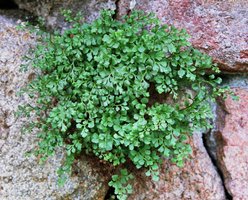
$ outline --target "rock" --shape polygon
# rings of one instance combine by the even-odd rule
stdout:
[[[47,1],[49,0],[14,0],[18,5],[20,9],[24,9],[28,11],[37,16],[42,17],[46,20],[48,27],[53,28],[64,28],[67,26],[61,14],[61,10],[63,9],[67,9],[72,10],[73,14],[77,14],[80,10],[84,16],[86,21],[91,21],[98,17],[99,15],[99,11],[103,9],[110,9],[115,10],[116,8],[115,1],[113,0],[83,0],[85,1],[77,0],[69,0],[71,1],[63,0],[59,1],[55,0]]]
[[[153,12],[165,23],[174,25],[179,28],[185,28],[191,36],[191,41],[194,47],[212,56],[214,61],[218,63],[223,72],[248,72],[248,28],[247,24],[248,20],[248,1],[244,0],[230,1],[220,1],[214,0],[210,1],[194,0],[196,1],[184,0],[125,0],[119,0],[118,3],[117,16],[119,17],[128,13],[130,8],[134,6],[134,9],[141,9],[148,12]]]
[[[229,193],[233,198],[235,200],[242,200],[248,198],[248,132],[248,87],[244,88],[237,88],[233,90],[238,97],[239,95],[239,101],[233,101],[231,97],[229,97],[224,101],[220,102],[220,105],[217,111],[217,131],[215,135],[217,144],[217,161],[220,168],[223,174],[225,182],[225,185]]]
[[[28,119],[20,118],[15,118],[14,114],[18,106],[30,101],[27,96],[18,96],[17,93],[22,86],[27,83],[28,79],[33,72],[29,70],[26,74],[19,71],[21,62],[21,57],[27,54],[28,49],[34,47],[35,41],[35,36],[25,31],[17,31],[15,27],[18,16],[25,15],[24,12],[16,11],[0,11],[0,47],[1,51],[0,58],[0,200],[25,199],[47,199],[51,200],[60,199],[75,199],[93,200],[91,199],[103,200],[108,190],[108,181],[111,175],[99,161],[93,158],[82,156],[76,163],[74,167],[73,174],[62,188],[57,185],[58,178],[56,172],[63,158],[63,151],[59,149],[54,157],[52,157],[43,165],[39,165],[37,160],[34,156],[28,157],[24,155],[37,145],[36,133],[21,135],[20,127]],[[13,16],[11,20],[7,17]]]
[[[144,173],[139,173],[136,177],[134,185],[134,194],[129,197],[130,200],[134,199],[137,200],[180,200],[193,199],[198,200],[202,199],[207,200],[224,200],[226,199],[223,186],[221,180],[206,151],[202,139],[202,134],[197,133],[189,140],[193,150],[192,156],[185,164],[183,168],[180,168],[172,164],[165,160],[162,167],[161,166],[160,179],[158,182],[154,182],[144,176]]]

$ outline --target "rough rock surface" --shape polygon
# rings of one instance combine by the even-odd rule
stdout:
[[[107,183],[110,176],[92,158],[82,157],[75,166],[74,174],[67,182],[64,187],[58,187],[56,171],[60,164],[63,157],[62,152],[58,152],[55,157],[50,158],[46,164],[42,166],[38,164],[36,157],[26,157],[25,153],[30,151],[36,143],[35,134],[30,134],[24,135],[20,133],[20,128],[25,119],[15,119],[14,114],[18,106],[28,101],[28,98],[24,96],[17,96],[16,93],[28,80],[32,76],[32,72],[24,73],[19,72],[21,61],[21,57],[26,54],[28,49],[35,43],[35,36],[31,35],[27,32],[23,31],[17,31],[15,28],[15,19],[25,14],[18,11],[8,11],[8,13],[0,11],[0,102],[0,200],[12,200],[16,199],[21,200],[47,199],[51,200],[56,199],[80,199],[89,200],[94,199],[103,200],[107,192],[108,188]],[[7,17],[12,17],[12,21]],[[105,173],[104,176],[101,172]]]
[[[219,65],[223,72],[248,72],[248,0],[240,0],[234,1],[230,0],[226,1],[210,0],[206,1],[200,0],[193,1],[189,0],[118,0],[118,17],[126,14],[130,8],[141,9],[150,12],[154,12],[164,23],[173,24],[177,27],[186,29],[191,36],[191,41],[195,47],[210,55]]]
[[[19,72],[22,57],[35,42],[35,37],[24,31],[17,31],[14,27],[16,19],[25,14],[18,11],[8,11],[8,13],[0,11],[0,141],[0,199],[74,199],[82,199],[87,200],[94,199],[103,200],[108,190],[107,184],[111,174],[108,170],[100,166],[96,160],[83,156],[77,162],[74,168],[74,174],[69,179],[65,186],[60,189],[57,185],[56,169],[60,166],[63,155],[61,150],[43,166],[38,165],[36,157],[25,157],[24,153],[29,151],[36,143],[35,135],[24,135],[20,134],[20,128],[25,119],[17,119],[13,116],[17,106],[28,101],[28,97],[17,97],[16,92],[33,76],[31,71],[25,74]],[[89,0],[82,1],[76,0],[65,1],[31,0],[15,0],[19,7],[46,19],[49,26],[62,28],[66,26],[59,12],[60,8],[69,8],[75,12],[84,11],[87,21],[91,21],[99,15],[99,10],[103,8],[117,9],[117,17],[127,13],[130,8],[141,9],[155,12],[162,21],[186,29],[192,36],[191,41],[194,46],[212,56],[219,64],[223,72],[248,72],[248,0],[224,1],[211,0],[207,1],[199,0],[192,1],[186,0]],[[190,142],[193,147],[192,159],[186,162],[184,168],[179,168],[167,162],[163,163],[160,182],[154,182],[147,178],[142,173],[138,173],[135,181],[134,194],[128,199],[141,200],[184,200],[188,199],[205,200],[222,200],[226,199],[221,179],[209,157],[203,144],[201,134],[196,134]],[[240,98],[240,102],[234,102],[229,98],[220,105],[217,115],[217,132],[215,140],[217,150],[215,153],[219,168],[222,172],[228,192],[235,200],[248,200],[248,89],[239,85],[239,89],[234,90]]]
[[[247,190],[248,182],[248,87],[246,88],[237,88],[232,90],[238,95],[240,99],[239,101],[233,101],[231,97],[229,97],[223,102],[219,108],[217,113],[218,115],[216,139],[217,147],[217,161],[222,172],[225,180],[225,185],[229,193],[233,198],[235,200],[244,200],[248,198],[248,188]]]
[[[110,9],[115,10],[116,6],[114,0],[83,0],[85,1],[77,0],[59,0],[61,1],[55,0],[14,0],[18,5],[20,9],[24,9],[28,11],[37,16],[45,18],[46,21],[48,26],[53,28],[57,27],[58,28],[62,28],[66,26],[64,19],[61,14],[61,9],[68,9],[72,10],[74,14],[78,13],[79,11],[82,12],[83,16],[84,16],[86,21],[90,21],[94,20],[98,15],[99,17],[99,11],[102,9]]]
[[[137,200],[185,200],[191,199],[198,200],[202,199],[207,200],[225,200],[226,198],[224,193],[224,189],[220,178],[207,153],[202,140],[202,134],[196,133],[190,141],[193,151],[191,159],[186,162],[184,168],[179,168],[176,166],[165,161],[161,169],[160,178],[159,182],[154,182],[147,178],[142,173],[135,179],[134,194],[129,197],[130,200],[134,199]]]

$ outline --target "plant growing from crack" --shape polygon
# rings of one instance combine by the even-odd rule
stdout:
[[[70,172],[75,157],[83,152],[90,154],[121,168],[120,173],[113,175],[109,185],[115,188],[115,193],[119,199],[126,199],[132,191],[131,181],[133,177],[125,164],[129,160],[137,169],[146,168],[146,176],[151,176],[154,181],[159,180],[159,167],[164,157],[181,166],[192,150],[187,142],[188,137],[197,129],[207,128],[211,127],[208,120],[211,116],[209,101],[214,101],[216,97],[221,96],[227,89],[218,87],[222,80],[213,74],[209,75],[205,71],[218,73],[219,69],[213,64],[210,57],[193,48],[188,41],[189,37],[185,30],[179,30],[172,26],[162,25],[158,19],[152,14],[146,14],[140,11],[134,11],[120,21],[113,19],[113,11],[102,11],[101,16],[90,24],[81,22],[79,17],[72,17],[68,11],[64,13],[67,21],[73,22],[73,26],[62,33],[58,32],[43,34],[39,43],[33,53],[35,59],[29,60],[32,67],[38,70],[36,78],[28,84],[24,91],[34,99],[35,105],[28,104],[19,108],[23,115],[33,114],[38,117],[25,126],[27,130],[32,130],[34,126],[39,129],[39,139],[38,149],[35,149],[35,154],[42,156],[43,161],[55,153],[56,147],[64,147],[66,151],[66,157],[63,167],[58,171],[61,178],[65,172]]]

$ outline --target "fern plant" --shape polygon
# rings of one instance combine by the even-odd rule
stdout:
[[[212,62],[210,57],[193,48],[188,40],[189,37],[185,30],[179,30],[172,26],[164,25],[151,13],[147,14],[140,11],[134,11],[120,21],[113,19],[113,11],[105,11],[101,12],[101,16],[90,24],[82,23],[78,16],[73,19],[68,12],[64,13],[67,20],[73,23],[72,27],[64,32],[44,33],[39,43],[33,53],[34,57],[28,65],[38,70],[34,80],[28,84],[24,91],[32,97],[35,105],[28,104],[20,108],[21,114],[26,115],[33,113],[37,118],[25,126],[27,131],[35,127],[39,129],[38,137],[40,138],[35,154],[42,156],[43,160],[54,154],[57,147],[64,147],[66,151],[66,160],[59,172],[61,176],[65,172],[69,172],[75,157],[83,152],[93,155],[116,166],[121,166],[121,172],[113,176],[109,184],[115,188],[115,192],[119,199],[126,199],[133,189],[129,183],[133,177],[124,166],[128,159],[137,169],[146,168],[146,176],[151,176],[154,181],[159,180],[159,165],[165,157],[181,167],[191,151],[191,147],[186,141],[196,129],[211,128],[208,119],[212,116],[209,102],[224,93],[227,89],[217,88],[222,80],[214,75],[220,71]]]

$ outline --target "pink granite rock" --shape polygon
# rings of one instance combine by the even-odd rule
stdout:
[[[220,178],[215,168],[204,147],[201,134],[197,133],[190,139],[190,143],[193,149],[192,157],[185,164],[183,168],[178,167],[165,161],[161,169],[160,176],[160,180],[157,182],[153,182],[148,178],[143,175],[145,173],[140,173],[136,177],[134,185],[134,193],[128,198],[131,200],[184,200],[188,199],[199,200],[222,200],[226,199],[223,186]]]
[[[225,181],[225,185],[229,193],[230,193],[234,200],[244,200],[248,199],[248,89],[234,89],[234,91],[239,97],[239,101],[233,101],[229,96],[225,101],[221,103],[221,108],[218,109],[217,124],[217,136],[216,140],[217,144],[217,159],[220,168],[223,174]]]
[[[179,28],[185,28],[191,36],[191,41],[193,46],[212,56],[214,60],[218,63],[222,71],[227,72],[248,72],[248,25],[247,27],[248,19],[248,1],[244,0],[238,0],[234,1],[230,0],[226,1],[210,0],[194,0],[196,1],[187,0],[118,0],[118,17],[122,16],[129,12],[130,8],[141,9],[149,12],[153,12],[165,23],[174,25]]]

